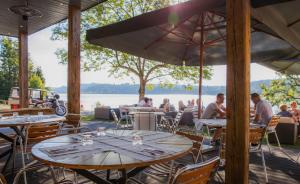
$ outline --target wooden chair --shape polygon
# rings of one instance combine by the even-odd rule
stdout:
[[[210,182],[217,170],[219,165],[219,163],[220,157],[216,157],[212,159],[201,163],[196,164],[188,165],[178,170],[173,178],[170,183],[173,184],[206,184]]]
[[[26,171],[38,169],[44,165],[40,164],[37,160],[34,160],[27,164],[25,164],[25,156],[26,156],[28,160],[31,153],[31,148],[34,144],[39,142],[50,138],[55,137],[59,134],[61,125],[61,123],[57,122],[54,122],[50,123],[46,123],[38,125],[34,125],[27,127],[26,130],[24,148],[23,150],[23,145],[21,142],[21,150],[23,167],[17,174],[14,180],[14,184],[18,183],[20,177],[23,173],[24,179],[24,183],[27,184],[27,182]],[[52,171],[52,176],[56,176],[53,174],[54,172]],[[56,178],[54,178],[55,183],[56,182]]]
[[[0,184],[7,184],[5,177],[0,173]]]
[[[282,149],[280,143],[280,142],[277,135],[276,128],[279,122],[280,116],[273,116],[272,118],[267,125],[265,133],[266,137],[267,144],[270,152],[271,152],[271,147],[270,147],[268,135],[273,133],[275,135],[277,143],[279,148]]]
[[[199,159],[200,156],[201,160],[202,162],[203,160],[203,154],[207,147],[204,147],[203,144],[204,137],[200,135],[196,135],[185,133],[186,132],[177,131],[176,134],[179,135],[186,137],[193,141],[193,147],[191,151],[191,153],[194,163],[197,163]]]
[[[262,159],[262,163],[264,170],[265,175],[266,183],[268,183],[268,179],[266,166],[264,154],[262,147],[262,141],[264,137],[266,130],[266,128],[252,128],[250,129],[249,138],[249,152],[260,152],[261,154]]]

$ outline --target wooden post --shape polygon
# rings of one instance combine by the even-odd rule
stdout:
[[[19,102],[20,108],[28,108],[29,101],[28,90],[28,35],[27,26],[28,18],[26,17],[22,17],[21,24],[18,29],[19,29]]]
[[[80,23],[81,15],[80,0],[74,0],[70,2],[69,8],[68,27],[68,91],[68,114],[70,114],[68,117],[68,122],[74,124],[78,124],[80,117],[80,61]]]
[[[227,0],[226,6],[227,12],[227,95],[226,93],[227,101],[227,115],[226,156],[225,182],[229,184],[237,183],[242,184],[248,184],[249,160],[249,121],[250,117],[249,113],[250,99],[250,4],[249,0]]]
[[[200,48],[199,63],[200,67],[199,84],[199,90],[198,94],[199,98],[198,110],[198,118],[201,118],[202,110],[202,89],[203,75],[204,57],[204,29],[205,13],[202,13],[201,16],[201,30],[200,35],[201,33],[200,44]]]

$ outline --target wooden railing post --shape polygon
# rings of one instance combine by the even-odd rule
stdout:
[[[20,23],[18,30],[19,28],[19,102],[20,108],[28,108],[29,101],[28,88],[28,34],[27,25],[28,19],[27,17],[23,17],[21,20],[21,25]]]
[[[73,114],[80,114],[80,29],[81,15],[80,0],[71,0],[69,6],[68,29],[68,91],[68,113]],[[69,122],[75,124],[79,123],[79,117],[81,116],[77,116],[71,115],[73,116],[68,117]]]
[[[229,184],[248,184],[249,160],[249,121],[250,117],[249,113],[250,99],[250,26],[250,4],[249,0],[227,0],[226,6],[227,12],[227,95],[227,119],[226,152],[226,160],[225,181]]]

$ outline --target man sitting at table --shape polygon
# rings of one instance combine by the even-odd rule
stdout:
[[[273,115],[272,107],[270,103],[268,101],[264,100],[261,99],[260,95],[256,93],[252,93],[251,95],[251,99],[253,103],[254,103],[256,108],[255,107],[255,112],[254,123],[263,124],[261,125],[266,125],[271,119]]]
[[[223,93],[218,93],[216,97],[216,102],[210,103],[205,109],[201,117],[203,119],[214,119],[218,117],[219,118],[225,118],[226,113],[226,109],[223,105],[224,101],[225,98]]]

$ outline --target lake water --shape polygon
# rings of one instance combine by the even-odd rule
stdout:
[[[130,105],[138,103],[138,100],[139,96],[135,94],[81,94],[81,104],[83,105],[84,109],[85,110],[89,111],[95,108],[97,102],[98,102],[102,105],[113,107],[117,107],[120,105]],[[157,107],[161,104],[164,98],[169,98],[172,105],[173,104],[177,109],[178,107],[178,103],[181,99],[185,104],[186,105],[188,100],[197,99],[198,97],[197,95],[177,94],[164,94],[160,95],[147,95],[147,97],[152,98],[154,106]],[[211,102],[215,100],[215,96],[209,95],[203,95],[202,100],[203,98],[203,105],[206,106]],[[60,94],[62,100],[67,100],[67,94]]]

